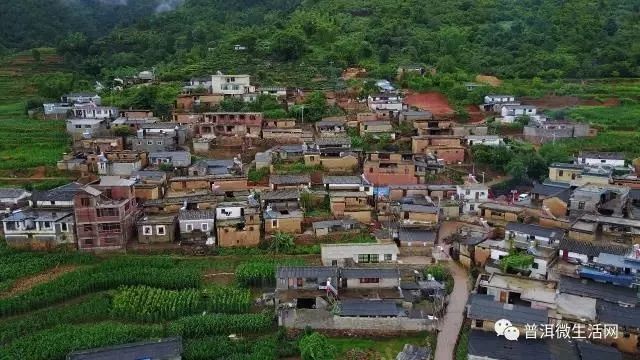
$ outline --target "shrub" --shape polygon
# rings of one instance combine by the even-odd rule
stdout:
[[[332,360],[336,358],[337,354],[337,350],[327,339],[324,335],[315,332],[305,336],[300,340],[299,344],[302,360]]]

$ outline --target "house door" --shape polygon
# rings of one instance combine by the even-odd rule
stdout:
[[[500,294],[500,301],[501,303],[505,303],[507,302],[507,298],[508,294],[506,291],[501,291]]]
[[[569,260],[568,259],[568,255],[569,251],[567,250],[563,250],[562,259],[565,261]]]
[[[347,278],[342,278],[341,281],[341,288],[347,288]]]

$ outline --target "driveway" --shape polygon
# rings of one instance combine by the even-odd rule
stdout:
[[[450,260],[447,264],[454,278],[454,288],[449,300],[446,313],[443,320],[438,326],[439,331],[437,341],[437,345],[435,353],[435,360],[452,360],[454,355],[455,347],[459,332],[464,320],[463,314],[469,295],[468,274],[462,266]]]

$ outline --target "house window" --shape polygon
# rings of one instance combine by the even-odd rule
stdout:
[[[85,239],[84,242],[85,245],[88,246],[92,246],[93,244],[93,239]]]
[[[392,254],[385,254],[384,256],[384,260],[387,261],[392,261]]]
[[[272,220],[272,227],[277,228],[278,226],[278,220]]]
[[[156,228],[157,235],[165,235],[166,233],[166,229],[165,225],[157,225]]]
[[[204,231],[208,231],[209,229],[208,223],[201,223],[201,230]]]
[[[562,170],[561,169],[558,173],[558,174],[561,178],[564,174],[564,171]]]
[[[361,284],[366,284],[379,283],[379,278],[361,278],[359,279]]]
[[[91,232],[93,230],[92,225],[88,224],[84,225],[83,228],[84,232]]]
[[[102,224],[101,226],[101,230],[103,231],[110,232],[116,232],[116,233],[120,232],[120,230],[121,228],[119,223],[110,223],[106,224]]]
[[[191,224],[186,224],[186,230],[187,232],[191,232],[193,229],[193,225]]]
[[[148,140],[147,143],[147,145],[153,145],[153,141],[152,140]]]
[[[332,266],[338,266],[338,261],[336,260],[332,260]]]
[[[539,268],[539,264],[535,262],[532,264],[532,268],[534,269],[538,269]]]
[[[158,145],[162,145],[162,141],[157,141],[156,144]]]
[[[358,257],[358,263],[367,263],[369,262],[369,258],[368,254],[359,254]]]
[[[470,195],[471,191],[467,189],[465,192],[466,195]]]
[[[44,222],[43,223],[43,228],[47,229],[51,228],[51,222],[47,221],[46,221]]]
[[[583,210],[584,210],[585,206],[585,202],[581,201],[578,204],[578,209]]]
[[[96,213],[97,215],[97,217],[109,217],[118,216],[118,212],[117,209],[111,208],[105,208],[101,209],[97,209]]]
[[[469,210],[472,211],[476,210],[475,209],[475,205],[474,204],[470,204],[469,206]]]
[[[483,326],[483,320],[481,320],[477,319],[476,321],[475,319],[475,327],[478,328],[482,328]]]
[[[82,125],[75,125],[76,130],[77,129],[81,129],[82,127]]]
[[[146,235],[152,235],[152,226],[143,226],[143,234]]]
[[[90,199],[88,198],[82,198],[81,201],[81,206],[86,207],[90,206]]]
[[[60,226],[62,232],[67,232],[68,230],[68,224],[66,223],[61,223]]]
[[[378,263],[379,261],[379,255],[377,254],[371,254],[370,257],[370,262],[373,263]]]

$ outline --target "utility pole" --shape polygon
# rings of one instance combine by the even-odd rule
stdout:
[[[304,123],[304,105],[301,105],[302,119],[302,123]]]

